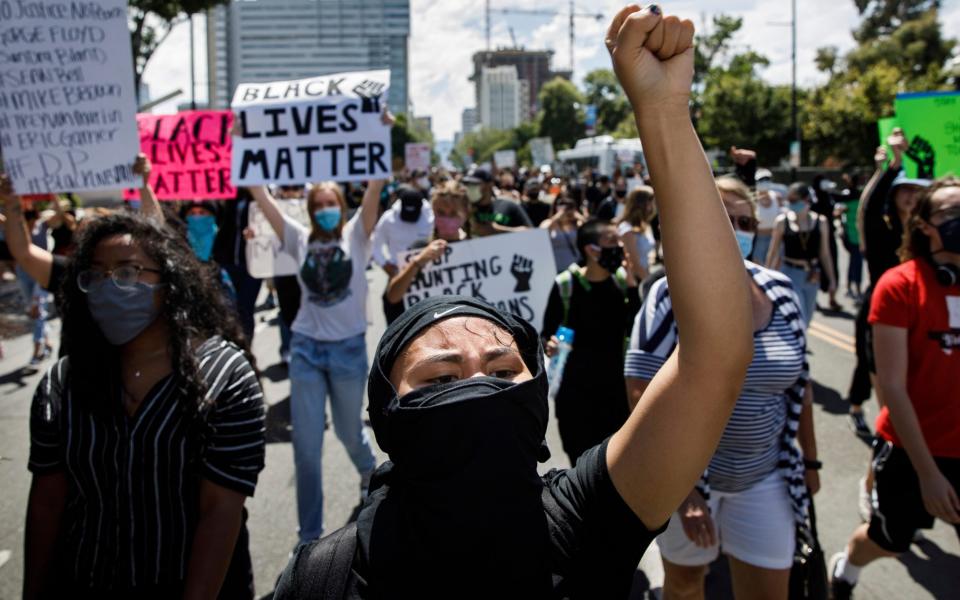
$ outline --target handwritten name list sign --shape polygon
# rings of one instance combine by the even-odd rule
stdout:
[[[0,0],[0,143],[6,168],[19,194],[139,187],[139,179],[130,170],[138,148],[132,55],[127,20],[126,0],[63,1],[47,0]]]
[[[266,184],[299,184],[327,180],[342,182],[382,179],[390,176],[391,155],[390,128],[382,123],[381,113],[386,103],[390,74],[387,70],[336,74],[294,81],[240,84],[237,88],[231,105],[240,123],[240,133],[234,140],[232,174],[234,186],[244,186]]]

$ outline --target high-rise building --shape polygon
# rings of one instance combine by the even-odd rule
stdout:
[[[388,101],[390,109],[396,114],[408,112],[408,41],[410,30],[410,0],[233,0],[226,5],[211,9],[207,21],[208,69],[208,95],[212,107],[228,107],[234,91],[239,83],[298,79],[339,72],[381,69],[391,69],[391,80]]]
[[[502,67],[483,68],[481,73],[480,121],[484,127],[492,129],[510,129],[519,125],[523,119],[523,108],[521,104],[521,85],[515,66],[500,66]]]
[[[467,108],[462,111],[461,118],[461,134],[464,135],[473,131],[479,122],[477,108]]]
[[[570,71],[554,71],[549,67],[554,51],[529,51],[522,48],[501,48],[493,51],[483,51],[473,54],[474,71],[470,79],[475,85],[475,95],[478,108],[482,92],[481,74],[484,68],[507,66],[515,67],[518,78],[521,82],[521,100],[523,108],[521,112],[521,121],[532,120],[539,110],[539,94],[544,84],[558,76],[570,79]],[[488,124],[480,119],[484,126]]]

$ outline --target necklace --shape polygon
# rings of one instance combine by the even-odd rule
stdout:
[[[143,362],[148,362],[156,357],[167,354],[167,348],[162,348],[148,354],[140,359]],[[140,378],[142,375],[142,370],[144,367],[134,369],[133,378]]]

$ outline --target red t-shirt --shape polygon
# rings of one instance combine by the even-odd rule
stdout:
[[[960,286],[945,287],[938,283],[932,266],[923,260],[911,260],[887,271],[878,282],[872,297],[869,318],[870,324],[883,324],[908,330],[907,390],[929,450],[933,456],[960,458]],[[876,428],[879,435],[898,446],[902,445],[894,430],[888,409],[884,407],[877,418]]]

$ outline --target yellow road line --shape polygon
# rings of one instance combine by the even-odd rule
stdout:
[[[855,337],[846,334],[826,325],[814,321],[809,324],[810,329],[815,329],[825,335],[831,336],[840,341],[850,344],[856,344]]]
[[[853,345],[842,342],[811,327],[808,331],[809,335],[810,335],[838,348],[846,351],[852,354],[856,354],[856,350]]]

